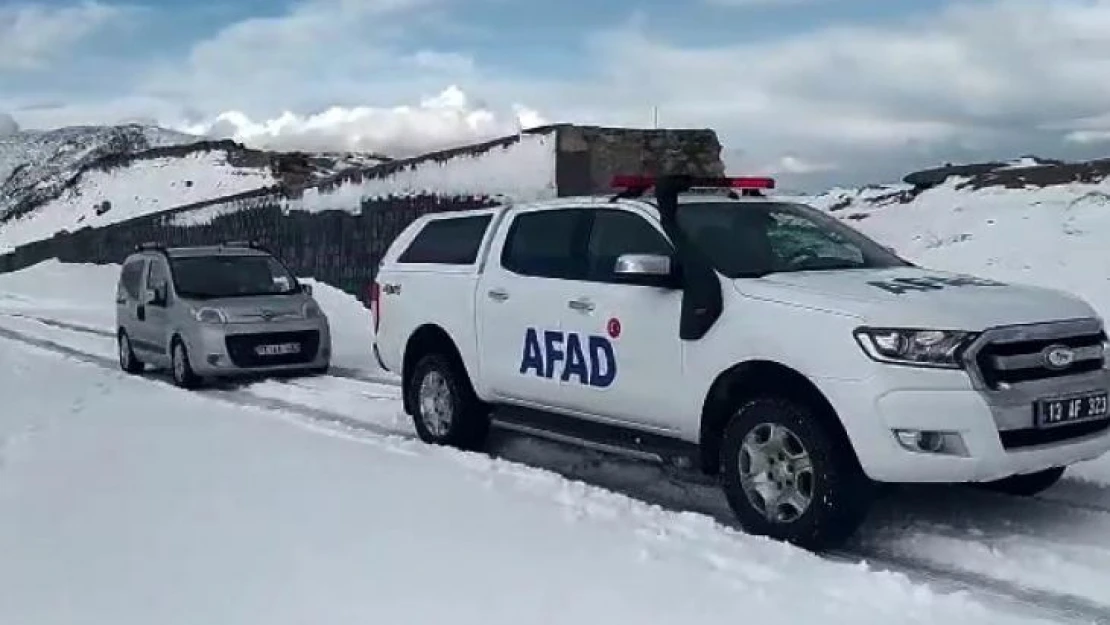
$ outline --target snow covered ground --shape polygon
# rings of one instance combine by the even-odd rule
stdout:
[[[370,314],[352,297],[318,283],[315,290],[336,331],[336,375],[222,386],[192,394],[177,390],[156,372],[137,379],[118,373],[112,329],[112,295],[118,267],[44,263],[0,278],[0,462],[0,586],[0,623],[393,622],[458,623],[618,621],[658,623],[773,618],[792,623],[927,623],[1110,622],[1110,458],[1077,467],[1062,483],[1035,500],[1020,500],[958,488],[906,489],[881,502],[851,549],[827,559],[733,531],[727,507],[715,487],[682,481],[658,469],[532,439],[501,434],[492,457],[424,446],[415,441],[395,384],[374,367],[369,351]],[[436,581],[433,601],[425,588],[430,571]]]
[[[0,622],[28,625],[67,623],[126,625],[144,623],[483,623],[711,623],[770,618],[789,623],[1032,623],[1052,620],[1014,614],[1021,606],[944,591],[854,562],[824,559],[784,545],[739,534],[704,514],[680,513],[521,463],[560,462],[543,444],[508,444],[498,458],[426,446],[412,439],[393,386],[333,377],[265,382],[237,388],[185,392],[152,377],[128,377],[115,368],[111,337],[6,315],[0,325],[0,551]],[[34,309],[35,292],[82,292],[72,286],[98,272],[79,267],[67,285],[54,265],[51,285],[25,276],[4,276],[7,312],[63,315],[57,296]],[[92,306],[77,305],[74,319],[96,323]]]
[[[117,372],[112,326],[116,267],[46,263],[0,277],[0,551],[0,622],[43,623],[472,622],[726,622],[763,618],[795,623],[909,623],[1110,622],[1110,457],[1072,467],[1058,486],[1030,500],[953,487],[902,488],[880,502],[851,547],[826,559],[733,531],[728,509],[715,487],[683,480],[659,469],[533,439],[499,433],[490,458],[417,444],[393,378],[376,369],[369,352],[371,317],[356,299],[323,284],[313,284],[337,336],[335,375],[228,385],[189,394],[172,387],[158,373],[135,379]],[[958,192],[951,184],[921,195],[914,203],[838,210],[868,215],[848,222],[924,265],[1078,291],[1110,318],[1110,251],[1103,245],[1110,228],[1110,184],[1013,191]]]
[[[0,225],[0,248],[12,248],[30,242],[50,237],[62,230],[74,231],[84,227],[97,227],[176,207],[273,185],[277,181],[268,168],[237,167],[228,163],[226,151],[221,150],[195,152],[184,156],[161,157],[134,161],[126,167],[105,171],[86,171],[74,186],[68,188],[57,198],[46,203],[29,214]],[[102,202],[110,202],[110,209],[98,215]]]

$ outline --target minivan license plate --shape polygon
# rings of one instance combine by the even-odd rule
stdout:
[[[256,354],[260,356],[274,356],[300,353],[300,343],[286,343],[283,344],[260,345],[255,348]]]
[[[1087,394],[1057,399],[1039,400],[1035,405],[1036,413],[1036,426],[1043,428],[1048,428],[1107,417],[1110,413],[1108,406],[1108,394],[1104,392],[1095,392]]]

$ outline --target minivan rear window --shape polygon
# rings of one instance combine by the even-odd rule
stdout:
[[[470,265],[476,261],[485,233],[492,218],[491,214],[442,218],[428,221],[397,260],[398,263],[426,263],[456,265]]]

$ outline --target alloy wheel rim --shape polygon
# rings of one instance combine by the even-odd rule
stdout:
[[[446,379],[439,371],[431,371],[422,379],[418,395],[421,419],[426,429],[436,437],[443,437],[447,435],[453,422],[453,404],[451,391]]]
[[[179,381],[184,381],[185,375],[185,360],[184,351],[181,345],[177,344],[174,348],[174,372],[175,378]]]
[[[129,366],[131,357],[129,343],[126,335],[121,335],[119,339],[119,356],[121,365],[125,368]]]
[[[745,495],[752,506],[770,522],[780,524],[795,522],[808,510],[814,498],[815,474],[812,459],[801,439],[788,426],[772,423],[762,423],[751,429],[743,439],[739,456],[740,482]]]

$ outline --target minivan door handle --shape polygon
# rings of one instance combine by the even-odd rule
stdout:
[[[506,301],[509,297],[509,293],[503,289],[492,289],[487,292],[488,297],[493,300],[497,302],[501,302]]]
[[[568,301],[568,305],[569,309],[585,312],[593,311],[595,307],[594,303],[584,298],[578,299]]]

